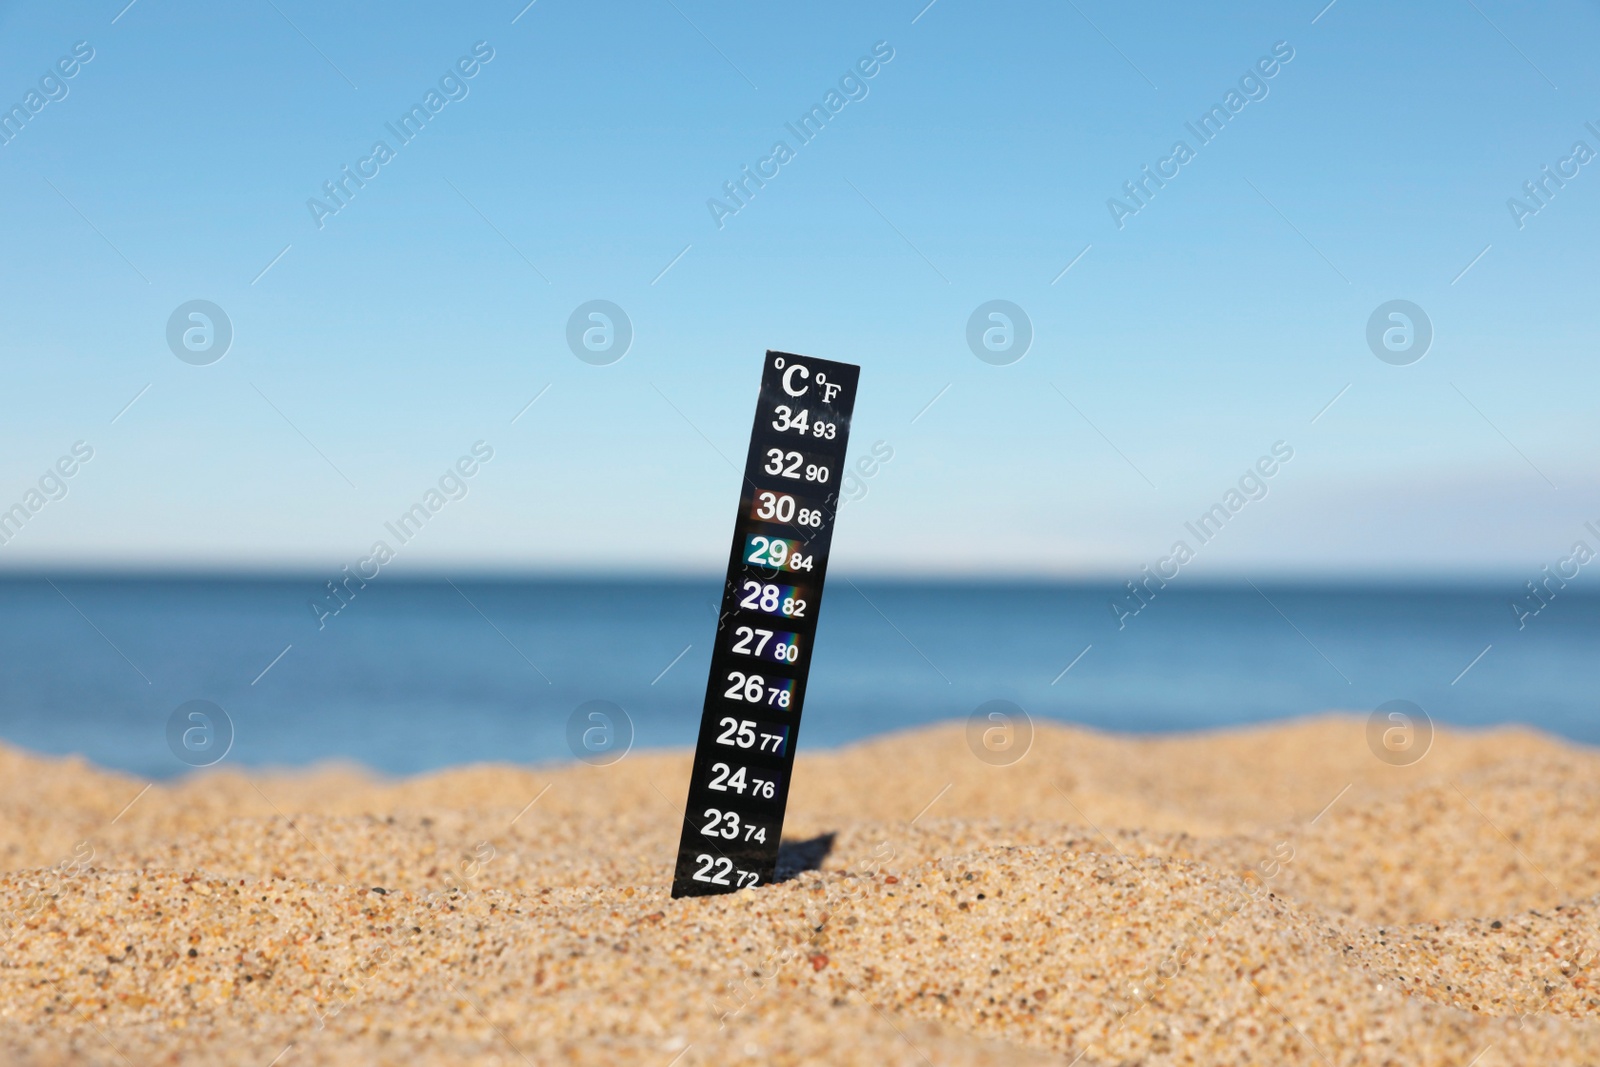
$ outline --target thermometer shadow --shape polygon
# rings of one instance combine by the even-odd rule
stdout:
[[[805,840],[788,840],[780,843],[776,865],[774,882],[783,882],[794,878],[806,871],[819,870],[833,848],[837,834],[833,831]]]

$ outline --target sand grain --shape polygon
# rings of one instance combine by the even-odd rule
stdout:
[[[1191,1063],[1461,1064],[1582,1063],[1599,1060],[1600,755],[1522,730],[1441,734],[1421,764],[1395,769],[1370,755],[1360,719],[1337,717],[1201,736],[1137,739],[1042,726],[1027,757],[1013,767],[988,767],[968,753],[959,724],[800,758],[789,820],[792,839],[834,836],[822,867],[763,890],[674,903],[666,892],[688,767],[687,754],[636,753],[611,768],[466,768],[404,781],[379,781],[350,768],[262,775],[227,770],[157,786],[81,764],[0,750],[0,1043],[15,1063],[363,1064],[368,1063],[828,1063],[832,1064]]]

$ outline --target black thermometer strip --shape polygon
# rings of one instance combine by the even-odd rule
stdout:
[[[794,759],[860,367],[770,351],[766,355],[737,516],[671,896],[713,895],[772,882],[774,878]]]

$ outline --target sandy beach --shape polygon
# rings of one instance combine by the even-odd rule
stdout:
[[[1420,763],[1390,767],[1367,748],[1364,716],[1331,716],[1259,728],[1141,739],[1042,725],[1020,763],[993,767],[973,757],[960,722],[798,758],[787,830],[791,880],[730,896],[671,901],[667,893],[690,755],[638,751],[611,767],[469,767],[396,782],[344,766],[281,774],[223,769],[160,785],[71,761],[0,749],[0,1045],[11,1063],[367,1064],[695,1063],[964,1064],[1515,1064],[1600,1062],[1600,754],[1526,730],[1441,731]]]

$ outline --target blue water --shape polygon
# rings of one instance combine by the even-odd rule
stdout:
[[[378,581],[320,628],[306,605],[317,580],[38,578],[0,580],[0,738],[37,751],[82,754],[94,762],[157,777],[187,770],[169,751],[166,722],[179,703],[202,698],[224,708],[235,729],[229,764],[294,766],[339,757],[398,774],[481,760],[539,761],[569,758],[566,719],[585,700],[611,700],[627,712],[639,747],[692,745],[706,679],[719,585],[716,581]],[[1520,722],[1590,743],[1600,743],[1600,598],[1566,590],[1520,631],[1507,604],[1515,588],[1170,587],[1120,630],[1108,606],[1110,585],[941,585],[851,581],[835,576],[821,615],[801,744],[813,750],[904,727],[965,716],[990,698],[1014,700],[1032,715],[1127,731],[1187,730],[1340,709],[1367,711],[1390,699],[1413,700],[1437,721],[1461,724]]]

